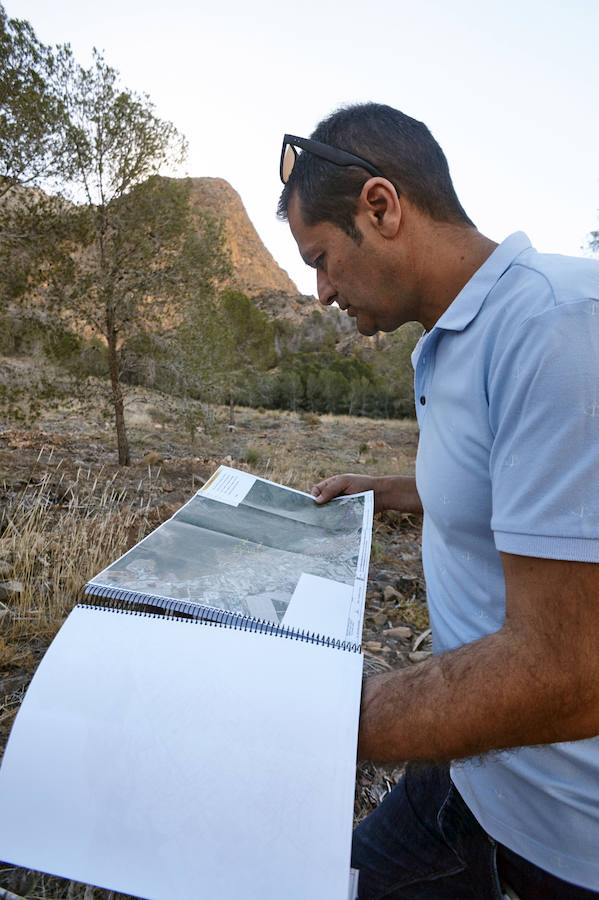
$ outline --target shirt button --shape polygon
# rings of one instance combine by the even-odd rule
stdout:
[[[421,395],[419,399],[419,401],[421,405],[425,405],[426,401],[426,399],[424,395]]]

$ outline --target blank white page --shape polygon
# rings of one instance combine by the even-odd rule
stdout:
[[[154,900],[241,900],[345,900],[347,896],[362,656],[288,639],[156,617],[77,607],[71,614],[39,666],[15,723],[0,771],[0,859]]]
[[[351,637],[348,633],[348,623],[353,593],[353,586],[308,573],[301,574],[281,624],[285,626],[294,627],[317,634],[330,636],[343,641]]]

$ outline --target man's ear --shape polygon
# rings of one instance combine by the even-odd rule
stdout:
[[[358,203],[358,210],[366,215],[381,236],[389,239],[395,237],[400,225],[402,213],[400,200],[396,190],[392,183],[386,179],[378,176],[369,179],[363,186]]]

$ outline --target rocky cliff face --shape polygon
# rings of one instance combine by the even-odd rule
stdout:
[[[300,293],[285,271],[280,268],[262,242],[248,216],[240,197],[227,181],[221,178],[203,177],[191,179],[191,201],[193,209],[207,210],[224,219],[227,244],[230,250],[234,271],[231,286],[242,291],[252,298],[261,295],[275,294],[291,296],[296,296]]]
[[[213,177],[191,178],[191,201],[193,210],[207,210],[224,220],[226,239],[231,255],[234,272],[229,285],[248,295],[258,307],[272,319],[278,318],[288,320],[298,329],[297,338],[299,342],[321,326],[321,320],[313,315],[320,307],[313,296],[302,295],[284,270],[280,268],[262,242],[248,216],[240,197],[226,180]],[[375,340],[360,336],[356,329],[355,322],[339,309],[329,308],[322,323],[327,323],[334,329],[336,349],[349,354],[356,341],[364,347],[375,346]]]

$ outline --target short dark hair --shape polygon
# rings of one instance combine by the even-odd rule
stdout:
[[[310,137],[367,159],[393,183],[397,191],[433,219],[440,222],[474,226],[458,200],[452,183],[446,158],[440,146],[424,124],[387,105],[366,103],[347,106],[334,112],[320,123]],[[279,218],[287,220],[290,197],[297,190],[304,220],[309,226],[324,221],[334,223],[358,242],[361,237],[354,221],[357,201],[364,184],[371,176],[359,166],[338,166],[309,152],[303,152],[298,155],[291,175],[280,196],[277,213]]]

